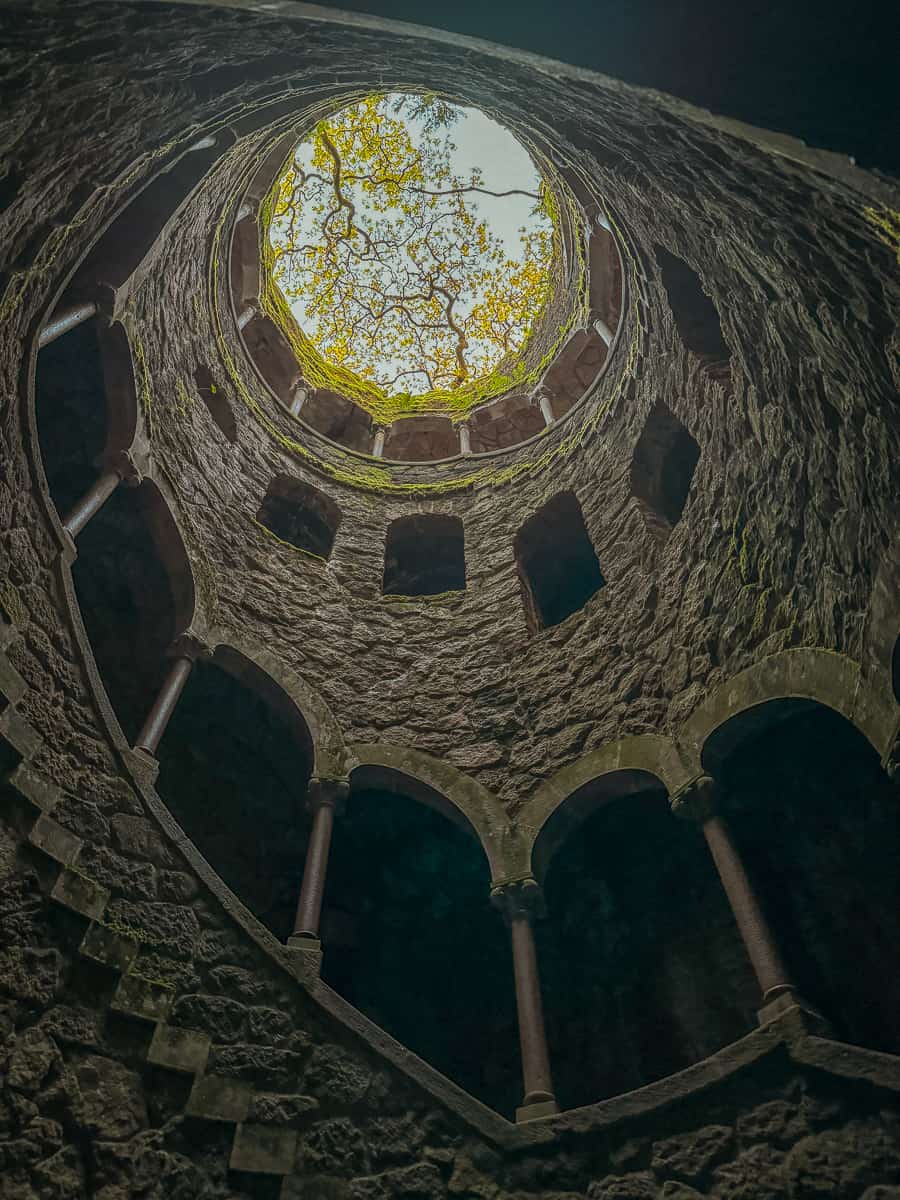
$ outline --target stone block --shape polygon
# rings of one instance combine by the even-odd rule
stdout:
[[[138,953],[138,943],[115,932],[104,925],[95,923],[89,927],[78,949],[82,955],[104,965],[122,972],[126,971]]]
[[[209,1120],[238,1123],[244,1122],[248,1114],[253,1089],[249,1084],[222,1076],[204,1075],[196,1079],[185,1108],[186,1115]]]
[[[42,813],[35,822],[28,839],[32,845],[47,855],[65,866],[75,861],[83,844],[81,840],[60,825],[47,814]]]
[[[51,898],[62,905],[92,920],[99,920],[103,913],[109,900],[109,891],[92,880],[71,870],[66,867],[60,874],[51,892]]]
[[[11,707],[7,707],[0,715],[0,739],[4,740],[9,743],[22,759],[28,759],[35,756],[43,744],[43,738],[32,725],[23,718]]]
[[[205,1034],[160,1023],[155,1028],[148,1052],[147,1059],[151,1064],[190,1074],[198,1074],[203,1072],[206,1067],[211,1041]]]
[[[24,697],[27,690],[27,684],[20,674],[11,664],[5,654],[0,654],[0,695],[10,704],[15,704]]]
[[[114,1010],[136,1018],[155,1022],[165,1020],[172,1005],[174,994],[172,990],[135,975],[123,975],[109,1006]]]
[[[62,797],[61,790],[34,770],[29,764],[22,762],[9,774],[8,783],[18,794],[36,808],[45,813],[51,813]]]
[[[276,1175],[288,1175],[292,1170],[295,1156],[297,1136],[293,1130],[254,1124],[240,1124],[236,1131],[229,1163],[230,1169]]]

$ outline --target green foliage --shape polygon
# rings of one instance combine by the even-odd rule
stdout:
[[[481,486],[501,486],[525,474],[545,469],[579,449],[594,432],[610,407],[616,403],[635,370],[640,342],[640,326],[637,316],[637,266],[625,242],[621,244],[626,270],[631,282],[631,332],[620,374],[605,403],[591,408],[569,434],[532,459],[519,458],[502,468],[487,465],[465,475],[425,482],[403,482],[395,480],[391,469],[374,459],[364,460],[360,456],[335,448],[335,460],[322,459],[297,439],[289,436],[274,422],[248,387],[232,353],[222,322],[219,272],[222,265],[223,233],[233,213],[227,209],[222,212],[214,230],[209,265],[209,303],[214,333],[223,366],[235,393],[258,423],[283,449],[347,486],[390,494],[431,496]],[[528,376],[539,377],[557,351],[575,316],[574,310],[556,342]],[[270,286],[264,292],[263,304],[273,292],[280,295],[277,288]],[[613,233],[618,232],[615,220],[606,212]],[[584,261],[580,258],[581,281],[584,276]],[[321,356],[312,348],[312,353],[322,362]],[[334,386],[324,381],[317,386]],[[297,342],[292,338],[292,343],[297,351]],[[295,321],[292,328],[299,334]],[[305,359],[298,353],[301,365]]]
[[[552,335],[553,346],[537,363],[530,345],[537,331],[547,339],[546,314],[560,255],[559,199],[545,182],[536,186],[531,223],[520,230],[521,254],[512,257],[471,202],[480,192],[490,194],[476,168],[465,178],[453,173],[448,129],[460,111],[434,96],[369,97],[317,125],[310,155],[293,154],[262,208],[260,253],[264,279],[261,307],[287,337],[309,384],[350,397],[382,424],[422,412],[440,412],[459,420],[484,400],[538,380],[546,361],[568,335],[574,311]],[[295,320],[289,302],[303,296],[312,324],[304,331]],[[414,117],[425,128],[415,145],[408,123]]]

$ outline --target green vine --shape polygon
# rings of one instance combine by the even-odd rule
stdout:
[[[571,331],[583,305],[587,270],[581,239],[575,239],[578,257],[578,281],[576,292],[582,302],[573,305],[555,333],[552,345],[539,361],[534,362],[533,343],[546,329],[547,311],[538,317],[523,346],[512,362],[506,360],[493,371],[454,390],[438,389],[416,395],[405,393],[389,395],[376,383],[364,380],[351,370],[329,363],[297,323],[283,294],[274,279],[275,254],[269,236],[283,171],[279,171],[272,188],[260,207],[258,226],[258,249],[262,283],[259,300],[262,312],[274,323],[288,342],[304,377],[313,387],[333,391],[354,401],[372,416],[376,423],[387,426],[397,420],[428,413],[447,415],[456,423],[463,420],[477,406],[512,389],[537,383]],[[574,200],[567,192],[559,196],[544,182],[543,187],[547,211],[552,226],[554,274],[561,275],[562,215],[559,200],[565,205],[573,228],[578,224]],[[557,279],[557,287],[548,289],[547,305],[562,285],[561,279]]]
[[[871,205],[863,209],[863,214],[866,220],[874,230],[876,237],[894,253],[900,266],[900,212],[886,207],[879,210]]]

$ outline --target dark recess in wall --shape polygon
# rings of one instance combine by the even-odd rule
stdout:
[[[533,632],[559,623],[582,607],[593,594],[605,583],[595,551],[586,530],[579,502],[572,492],[564,492],[554,497],[525,523],[516,535],[514,549],[525,601],[528,620]]]
[[[337,529],[341,520],[341,510],[335,502],[308,484],[286,476],[281,476],[272,481],[258,513],[258,521],[283,541],[308,552],[327,559],[331,554]]]
[[[397,595],[433,595],[466,588],[463,523],[459,518],[437,514],[421,514],[397,519],[387,528],[383,593]]]

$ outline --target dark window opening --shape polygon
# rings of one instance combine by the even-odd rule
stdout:
[[[636,445],[631,468],[631,490],[640,503],[647,525],[659,540],[665,540],[682,515],[700,455],[700,449],[696,441],[663,402],[659,401],[649,415]]]
[[[385,594],[404,595],[433,595],[466,588],[463,524],[459,518],[434,514],[423,514],[398,519],[389,526],[386,540],[383,590]]]
[[[753,1030],[758,997],[753,974],[711,857],[699,829],[672,816],[666,796],[655,779],[638,771],[607,776],[582,788],[552,815],[534,851],[542,859],[542,842],[556,843],[544,880],[548,917],[535,925],[550,1050],[558,1098],[564,1109],[587,1104],[637,1088],[692,1065]]]
[[[164,679],[167,667],[166,652],[184,619],[178,607],[188,608],[189,579],[174,580],[158,538],[167,534],[161,526],[163,503],[152,484],[146,483],[137,489],[118,487],[80,535],[72,573],[82,619],[101,678],[114,711],[129,742],[133,742]],[[186,596],[181,606],[173,585]],[[171,542],[169,550],[173,557],[177,548]]]
[[[285,697],[278,706],[254,681],[255,667],[243,678],[214,662],[199,661],[194,667],[160,746],[158,791],[187,835],[239,899],[282,941],[290,935],[301,883],[310,824],[303,802],[312,766],[312,745],[308,730]],[[269,680],[269,692],[279,692]]]
[[[384,445],[384,458],[391,460],[418,462],[433,461],[455,456],[459,453],[459,435],[449,418],[441,417],[420,416],[395,421],[390,428]]]
[[[501,917],[489,903],[490,871],[483,851],[469,828],[401,792],[402,782],[386,787],[358,787],[356,781],[332,844],[321,927],[324,952],[322,979],[394,1037],[488,1105],[511,1116],[522,1098],[509,937]]]
[[[214,381],[208,368],[204,365],[199,365],[194,374],[195,386],[213,421],[219,430],[231,444],[237,440],[237,426],[231,406],[221,389]]]
[[[857,729],[836,712],[805,700],[780,700],[761,705],[733,718],[713,734],[703,750],[704,762],[720,780],[728,822],[747,871],[788,970],[801,995],[827,1018],[839,1038],[892,1054],[900,1051],[900,974],[885,965],[895,962],[900,933],[900,810],[890,782],[873,747]]]
[[[370,448],[372,424],[371,416],[349,399],[324,389],[317,389],[312,391],[300,410],[300,417],[305,423],[325,436],[351,449],[366,452]]]
[[[565,492],[554,497],[522,526],[515,538],[514,550],[524,594],[529,623],[533,631],[556,625],[584,606],[588,599],[605,584],[596,553],[587,533],[580,505],[573,492]]]
[[[335,536],[342,517],[341,510],[332,499],[311,486],[293,478],[282,476],[273,480],[258,513],[258,521],[283,541],[327,560],[332,552]]]
[[[730,357],[730,350],[723,337],[719,315],[714,303],[704,290],[699,275],[683,261],[658,244],[654,250],[670,306],[679,336],[687,349],[701,356],[709,365],[727,363]]]
[[[218,132],[213,145],[197,151],[186,151],[135,195],[103,234],[77,273],[74,290],[93,289],[98,282],[121,289],[145,263],[167,224],[181,209],[191,194],[234,140],[234,135],[228,130]]]
[[[102,360],[97,328],[95,322],[86,322],[43,348],[37,356],[35,384],[35,412],[42,459],[51,497],[62,518],[95,481],[99,472],[95,464],[107,445],[108,413]]]

